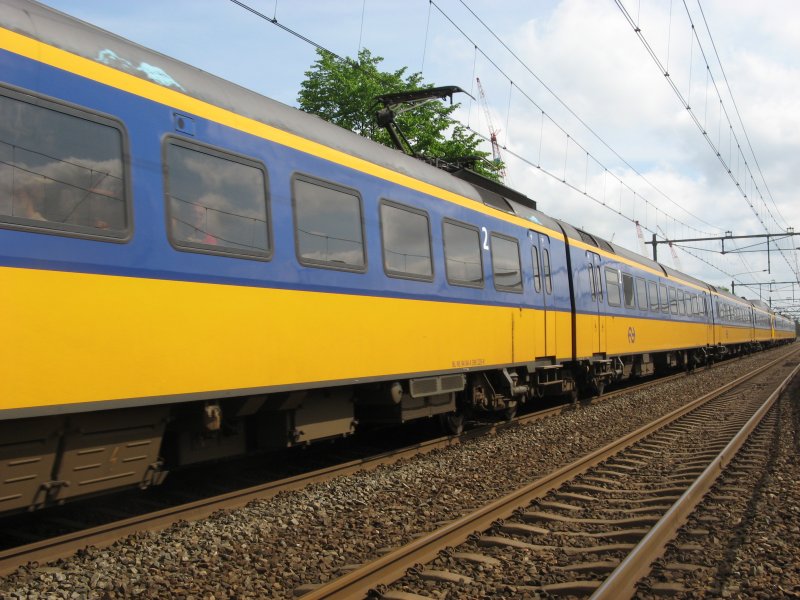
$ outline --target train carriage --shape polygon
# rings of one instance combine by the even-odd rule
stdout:
[[[0,327],[4,339],[0,357],[0,513],[43,506],[127,486],[159,484],[168,468],[348,435],[360,424],[396,423],[436,416],[457,432],[469,410],[512,414],[518,405],[549,394],[599,393],[608,382],[673,366],[690,366],[719,355],[721,344],[743,349],[755,333],[712,311],[724,303],[745,306],[703,283],[542,214],[532,199],[467,171],[448,173],[40,5],[23,0],[0,0]],[[785,321],[769,314],[770,341],[794,339]]]
[[[734,353],[741,353],[755,342],[756,337],[752,314],[752,306],[751,302],[722,290],[716,290],[712,297],[712,304],[714,320],[714,338],[717,345],[725,348]]]

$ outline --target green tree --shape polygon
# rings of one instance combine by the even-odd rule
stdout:
[[[392,72],[378,70],[383,57],[373,56],[367,48],[359,50],[357,61],[351,58],[340,59],[323,50],[317,50],[318,59],[306,73],[297,99],[301,109],[363,136],[388,146],[394,146],[387,131],[378,125],[375,118],[377,108],[376,97],[383,94],[429,88],[434,85],[424,83],[421,73],[406,74],[407,67]],[[450,105],[439,101],[431,101],[397,116],[396,121],[416,152],[424,157],[451,160],[472,156],[479,157],[474,170],[497,181],[496,166],[485,158],[490,154],[479,149],[481,139],[450,117],[459,104]]]

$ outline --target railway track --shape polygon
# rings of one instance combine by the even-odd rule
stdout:
[[[512,422],[478,426],[457,437],[447,436],[418,443],[399,449],[294,476],[164,508],[88,528],[80,529],[61,535],[10,548],[0,551],[0,576],[7,575],[20,566],[32,562],[40,564],[71,555],[76,551],[89,546],[104,547],[124,537],[137,532],[162,529],[179,521],[189,521],[201,519],[219,510],[230,509],[243,506],[252,500],[269,498],[283,492],[298,489],[314,483],[322,482],[358,471],[370,470],[421,454],[459,444],[477,437],[493,434],[503,429],[539,420],[567,411],[575,410],[574,406],[564,405],[518,417]],[[629,393],[663,383],[675,378],[680,378],[684,374],[677,374],[604,395],[603,400],[609,400],[620,394]]]
[[[650,567],[737,453],[800,368],[800,352],[794,351],[610,444],[490,504],[486,505],[326,584],[295,589],[307,600],[373,596],[390,600],[411,600],[434,587],[439,591],[448,590],[456,597],[480,597],[495,594],[545,593],[555,595],[612,598],[632,597],[640,580],[650,574]],[[702,552],[702,538],[710,533],[697,527],[683,534],[696,542],[684,542],[678,550],[686,552]],[[648,582],[647,592],[666,593],[680,591],[674,585]],[[693,565],[673,562],[658,566],[661,572],[692,570]]]

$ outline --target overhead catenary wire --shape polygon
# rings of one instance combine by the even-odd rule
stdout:
[[[706,125],[702,125],[698,116],[669,73],[668,68],[664,65],[638,25],[620,0],[614,0],[617,6],[652,59],[682,105],[686,110],[708,144],[759,222],[768,234],[769,228],[751,199],[747,189],[748,181],[752,184],[767,212],[777,225],[777,221],[770,211],[748,164],[747,159],[743,158],[744,168],[750,177],[744,179],[744,185],[739,181],[730,164],[730,156],[727,162],[720,148],[721,144],[721,127],[723,114],[729,125],[728,131],[731,138],[731,150],[733,140],[736,141],[737,150],[741,153],[741,146],[735,132],[716,81],[710,67],[702,42],[699,37],[690,12],[685,0],[683,4],[691,27],[691,34],[697,42],[698,48],[705,64],[708,78],[717,96],[719,108],[719,115],[717,136],[718,140],[716,145],[709,133]],[[786,256],[782,249],[778,247],[779,253],[797,278],[798,273]]]
[[[590,159],[602,167],[605,174],[609,173],[608,168],[603,166],[588,150],[581,145],[562,127],[557,123],[526,93],[497,65],[496,61],[492,59],[481,49],[472,42],[476,52],[480,52],[483,57],[500,73],[509,80],[509,107],[511,100],[511,94],[515,86],[522,96],[541,112],[543,125],[545,117],[562,132],[567,140],[567,144],[573,143],[582,150],[581,155],[585,156],[587,161],[585,173],[588,173],[588,162]],[[290,34],[339,60],[351,62],[358,66],[357,61],[350,61],[292,29],[278,22],[276,16],[271,18],[256,10],[240,0],[230,0],[235,4],[285,31]],[[679,225],[698,232],[705,233],[693,226],[660,209],[654,204],[650,202],[640,193],[638,193],[620,179],[611,173],[612,177],[616,177],[619,183],[633,193],[634,201],[639,197],[645,205],[644,209],[646,215],[649,208],[656,212],[656,223],[660,213],[667,222],[671,221],[677,226]],[[580,122],[607,147],[630,168],[635,172],[654,189],[663,195],[664,194],[635,169],[617,153],[600,137],[576,114],[555,94],[534,74],[526,64],[522,61],[506,46],[507,49],[538,81],[556,97],[558,101],[562,103],[576,118]],[[430,28],[430,6],[435,7],[466,39],[471,41],[469,37],[449,17],[433,0],[429,0],[428,22],[426,30]],[[668,200],[694,218],[701,222],[706,223],[675,202],[671,199],[667,197]],[[709,263],[712,267],[721,272],[729,275],[725,270]],[[423,66],[425,59],[425,54],[427,50],[427,32],[426,34],[425,49],[423,52]],[[565,179],[566,171],[563,171],[563,176],[559,179],[562,183],[566,183]],[[615,211],[627,219],[633,221],[629,216],[623,215],[621,210]],[[580,192],[577,185],[568,185],[572,188]],[[469,9],[471,13],[475,13],[461,0],[460,1]],[[275,6],[275,16],[277,14],[277,1]],[[519,158],[517,153],[511,152],[512,155]],[[584,184],[588,177],[584,174]],[[509,152],[507,145],[503,148]],[[487,27],[492,35],[496,35]],[[568,146],[564,153],[569,152]],[[753,186],[757,187],[753,179]],[[541,161],[541,149],[540,151],[540,163]],[[611,211],[615,209],[609,207]],[[648,231],[653,231],[648,228]]]
[[[487,31],[547,92],[551,94],[560,105],[564,108],[594,137],[619,160],[645,182],[662,197],[699,222],[707,226],[715,229],[719,228],[694,214],[674,200],[659,188],[607,143],[605,139],[588,124],[548,85],[523,61],[483,19],[475,13],[465,0],[458,0]],[[435,4],[434,0],[429,0],[430,4]],[[440,8],[436,5],[437,9],[441,12]],[[700,230],[693,228],[696,232]]]
[[[433,0],[429,0],[429,6],[434,6],[455,28],[458,31],[469,41],[472,43],[476,53],[479,52],[489,61],[492,66],[508,80],[512,89],[515,87],[533,106],[542,111],[542,115],[547,117],[549,121],[553,123],[564,135],[569,137],[569,134],[556,122],[525,92],[515,85],[513,81],[499,66],[496,62],[492,59],[476,44],[465,33]],[[285,25],[279,23],[275,17],[271,18],[263,13],[253,8],[240,0],[229,0],[235,4],[268,22],[280,28],[290,34],[322,51],[327,53],[340,60],[345,61],[343,57]],[[680,220],[673,217],[650,202],[643,195],[638,194],[645,204],[651,206],[656,212],[656,220],[658,213],[664,214],[665,218],[671,218],[676,222],[684,226],[704,234],[708,234],[708,232],[704,232]],[[601,164],[589,151],[573,139],[573,143],[577,145],[589,156],[599,164]],[[551,90],[526,66],[529,71],[539,81],[555,96],[557,97],[555,93]],[[631,169],[642,177],[642,175],[621,157],[619,157]],[[572,110],[567,107],[584,126],[590,129]],[[594,131],[591,132],[605,143]],[[606,144],[617,156],[620,156],[615,152]],[[655,186],[648,182],[656,190]],[[681,209],[680,205],[675,204]],[[517,60],[520,59],[514,55]],[[469,9],[473,14],[475,13]],[[490,32],[494,35],[494,32]],[[670,199],[670,201],[675,202]],[[277,3],[276,8],[277,11]],[[427,45],[427,37],[426,42]]]
[[[526,92],[513,82],[512,78],[451,18],[434,0],[429,0],[429,4],[433,5],[437,10],[464,38],[475,50],[481,54],[498,73],[508,80],[513,87],[533,106],[541,112],[543,126],[545,117],[564,135],[566,139],[570,139],[585,153],[590,156],[594,162],[606,169],[602,162],[593,155],[587,148],[575,141],[574,137],[556,121]],[[701,230],[665,212],[640,193],[637,194],[646,205],[651,207],[658,214],[664,215],[665,219],[672,219],[673,221],[704,235],[714,235],[709,232]],[[540,159],[537,167],[541,168],[541,136],[540,139]],[[632,193],[634,189],[625,184]],[[635,172],[635,168],[629,167]]]
[[[784,222],[786,226],[788,223],[782,214],[768,186],[753,148],[742,118],[737,104],[733,95],[732,90],[720,58],[703,9],[700,0],[696,0],[708,35],[723,77],[736,114],[738,119],[747,144],[768,194],[778,214]]]
[[[563,183],[566,183],[566,161],[569,150],[570,141],[579,146],[587,158],[585,169],[584,181],[588,180],[588,161],[589,157],[599,165],[603,167],[605,173],[607,174],[609,170],[586,149],[575,141],[575,139],[548,114],[523,90],[516,86],[511,78],[472,40],[434,0],[429,0],[429,5],[433,5],[437,10],[473,47],[479,51],[496,70],[508,80],[513,92],[513,87],[517,87],[518,91],[534,106],[541,112],[542,121],[541,124],[543,128],[545,117],[559,129],[564,135],[566,140],[565,149],[565,165],[560,179],[552,173],[547,173]],[[530,69],[484,22],[465,4],[464,0],[459,0],[470,12],[512,55],[521,64],[555,97],[588,129],[592,129],[576,114],[537,76]],[[647,214],[648,207],[652,207],[656,214],[656,223],[660,212],[664,217],[665,223],[671,222],[675,225],[679,225],[705,235],[714,235],[690,225],[670,214],[665,212],[661,209],[649,201],[646,197],[639,195],[644,204],[645,218]],[[633,218],[623,214],[621,208],[622,197],[620,194],[620,210],[615,210],[609,206],[605,206],[621,216],[625,216],[630,222],[635,222],[635,203],[637,192],[614,175],[622,186],[623,184],[633,194],[634,202],[633,208],[634,214]],[[644,180],[660,193],[662,192],[659,190],[634,168],[630,165],[617,153],[606,144],[606,146]],[[537,161],[536,167],[544,172],[547,170],[542,167],[541,158],[543,135],[540,131],[539,148],[539,158]],[[717,228],[700,219],[676,203],[671,198],[664,196],[679,208],[691,216],[708,225]],[[702,260],[717,270],[727,275],[731,275],[722,268]],[[591,132],[605,144],[605,141],[593,131]],[[508,145],[502,147],[508,151]],[[511,155],[517,157],[517,153],[511,153]],[[577,190],[577,186],[568,186],[571,187]],[[654,232],[649,227],[647,231]]]
[[[292,29],[279,22],[276,17],[270,17],[246,4],[240,0],[228,0],[231,2],[259,17],[267,21],[306,43],[335,57],[341,60],[345,60],[343,57]],[[276,4],[275,10],[277,13],[277,2]]]

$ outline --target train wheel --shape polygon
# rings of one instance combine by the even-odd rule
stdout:
[[[440,424],[445,433],[449,435],[459,435],[463,433],[464,425],[464,414],[460,411],[453,411],[445,413],[439,415]]]

